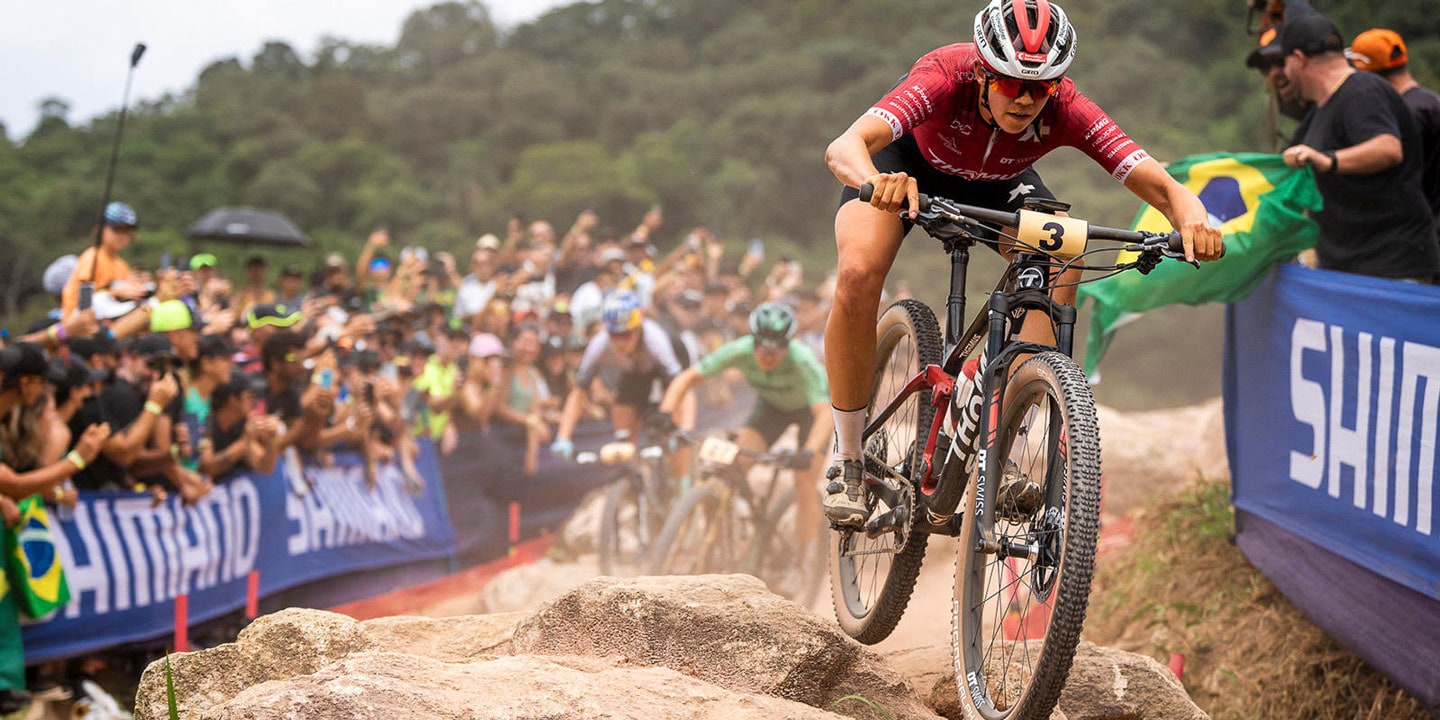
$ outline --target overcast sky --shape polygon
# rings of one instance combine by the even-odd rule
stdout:
[[[130,104],[179,92],[192,85],[201,70],[214,60],[235,55],[247,64],[267,39],[285,40],[308,60],[324,35],[358,42],[393,45],[407,16],[414,10],[437,4],[430,0],[146,0],[137,3],[98,0],[0,0],[0,118],[12,140],[26,136],[37,122],[41,100],[55,95],[71,103],[70,122],[82,123],[96,115],[120,109],[130,54],[137,41],[149,48],[134,73]],[[538,17],[547,10],[576,0],[483,0],[497,23],[506,27]]]

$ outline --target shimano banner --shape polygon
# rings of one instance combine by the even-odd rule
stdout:
[[[1436,496],[1437,438],[1440,422],[1440,288],[1290,266],[1279,266],[1246,300],[1230,307],[1227,326],[1225,413],[1228,450],[1237,512],[1252,514],[1327,551],[1433,599],[1440,600],[1440,506]]]
[[[271,475],[240,474],[230,477],[193,506],[184,506],[175,495],[156,507],[148,493],[85,493],[71,518],[55,523],[56,552],[67,573],[72,602],[48,619],[24,629],[26,660],[31,663],[80,654],[123,643],[161,637],[174,631],[176,597],[187,595],[191,625],[243,608],[250,571],[259,570],[260,596],[307,582],[344,573],[451,555],[455,544],[432,445],[423,440],[417,464],[424,481],[423,490],[409,491],[396,465],[379,466],[374,487],[369,486],[356,457],[339,454],[331,467],[305,466],[303,471],[309,490],[297,495],[283,463]]]

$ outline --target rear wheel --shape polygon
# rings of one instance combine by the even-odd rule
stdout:
[[[998,720],[1035,720],[1049,717],[1063,688],[1077,646],[1088,603],[1098,531],[1100,458],[1098,431],[1093,399],[1083,372],[1068,356],[1047,351],[1022,363],[1008,380],[1002,405],[996,461],[1003,463],[1000,487],[987,492],[994,512],[996,537],[1015,551],[987,554],[976,551],[978,539],[974,523],[967,520],[959,539],[960,553],[956,568],[953,640],[960,700],[967,716]],[[967,488],[965,506],[968,518],[975,518],[978,481]]]
[[[885,533],[871,539],[864,531],[830,531],[829,536],[832,597],[839,625],[846,633],[862,643],[873,644],[890,635],[908,604],[925,552],[928,534],[911,532],[900,550],[897,533]],[[912,299],[893,304],[881,317],[877,331],[877,355],[869,413],[879,413],[926,365],[940,364],[942,346],[937,324],[931,309]],[[932,392],[928,389],[910,395],[885,423],[863,441],[866,458],[867,483],[884,474],[882,467],[907,476],[923,451],[935,409],[931,405]],[[872,490],[870,516],[875,517],[893,509]],[[911,498],[918,483],[910,482]]]
[[[729,493],[703,484],[688,490],[674,506],[659,535],[648,563],[648,573],[652,575],[726,573],[735,571],[747,541],[742,531],[744,523],[737,515],[734,508],[723,508],[723,503],[732,502]]]

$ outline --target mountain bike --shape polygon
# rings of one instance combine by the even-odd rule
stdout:
[[[580,465],[600,464],[613,468],[611,482],[605,494],[598,543],[599,570],[602,575],[631,576],[640,574],[678,492],[677,484],[667,477],[668,441],[664,432],[652,431],[647,434],[656,439],[651,445],[638,446],[626,431],[617,431],[614,440],[602,446],[598,452],[583,452],[576,455],[575,462]]]
[[[952,261],[944,340],[930,308],[910,299],[890,305],[878,322],[876,368],[862,445],[870,513],[862,530],[831,532],[830,565],[835,612],[843,630],[860,642],[875,643],[889,635],[905,610],[932,533],[959,538],[952,607],[952,644],[959,695],[966,717],[1026,720],[1049,717],[1068,675],[1087,607],[1099,524],[1100,447],[1094,402],[1085,375],[1072,358],[1076,309],[1051,299],[1059,274],[1102,252],[1128,251],[1107,266],[1084,262],[1087,271],[1150,271],[1165,257],[1184,258],[1179,233],[1157,234],[1091,226],[1083,220],[1051,214],[1069,208],[1064,203],[1037,199],[1018,212],[996,211],[923,195],[914,223],[941,242]],[[984,309],[964,327],[966,276],[970,248],[979,242],[1014,254]],[[1021,341],[1014,334],[1033,311],[1050,318],[1055,345]],[[981,350],[972,382],[962,371],[975,349]],[[1091,239],[1124,243],[1089,248]]]
[[[729,437],[705,436],[681,432],[679,438],[697,447],[695,485],[684,492],[674,505],[653,547],[647,574],[747,573],[763,580],[771,590],[807,605],[813,601],[820,585],[819,571],[825,566],[823,541],[811,543],[814,557],[800,558],[805,549],[792,547],[793,528],[784,526],[784,520],[799,521],[788,514],[795,502],[793,482],[782,476],[783,472],[808,472],[812,455],[792,448],[758,452],[742,448]],[[752,484],[748,476],[750,467],[770,468],[768,483]]]

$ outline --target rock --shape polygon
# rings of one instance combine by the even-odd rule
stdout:
[[[768,592],[759,580],[743,575],[682,577],[598,578],[578,587],[540,609],[516,629],[512,649],[517,654],[549,655],[620,656],[627,664],[663,667],[736,691],[780,697],[827,709],[849,694],[865,697],[895,718],[932,718],[933,714],[900,675],[885,664],[883,657],[843,635],[834,624]],[[858,718],[881,717],[864,703],[851,701],[836,707],[836,711]]]
[[[238,695],[229,705],[194,716],[198,720],[270,720],[277,717],[298,720],[392,720],[396,718],[468,718],[476,720],[606,719],[627,718],[651,720],[711,719],[766,720],[778,718],[798,720],[834,720],[833,714],[783,699],[739,693],[665,669],[613,667],[592,659],[512,657],[454,665],[395,653],[367,653],[348,658],[311,675],[255,686]]]
[[[1059,703],[1072,720],[1208,720],[1209,716],[1193,703],[1179,681],[1169,669],[1150,657],[1082,641]]]
[[[434,619],[402,616],[359,622],[344,615],[316,610],[292,608],[259,618],[241,632],[236,641],[203,651],[170,655],[170,663],[181,717],[189,717],[210,707],[223,706],[245,689],[266,682],[308,675],[354,654],[367,651],[399,651],[444,662],[507,654],[512,630],[528,615],[519,613]],[[136,718],[166,718],[164,660],[152,663],[143,673],[136,700]]]
[[[372,649],[407,653],[426,657],[445,662],[460,662],[487,656],[510,655],[511,638],[515,629],[530,614],[521,612],[430,619],[412,616],[402,616],[373,619],[360,623]]]
[[[1103,406],[1097,408],[1103,448],[1104,497],[1102,509],[1108,515],[1124,515],[1148,502],[1159,493],[1189,486],[1200,475],[1211,478],[1228,476],[1228,463],[1225,449],[1222,400],[1216,398],[1201,404],[1187,407],[1143,412],[1123,412]]]
[[[530,719],[697,718],[876,718],[932,720],[934,708],[951,719],[960,717],[947,646],[933,646],[882,656],[842,635],[832,623],[770,593],[754,577],[735,575],[591,580],[534,612],[446,618],[394,617],[361,622],[325,611],[290,609],[257,619],[231,644],[170,657],[180,717],[202,720],[343,718],[347,720],[430,718]],[[1082,642],[1060,706],[1049,720],[1205,719],[1164,667],[1147,658]],[[166,719],[164,660],[145,669],[136,698],[136,720]],[[1004,668],[990,668],[986,673],[997,678]]]
[[[1049,720],[1208,720],[1208,716],[1196,706],[1170,671],[1151,658],[1083,641],[1079,645],[1064,691]],[[892,652],[887,657],[893,667],[922,692],[927,704],[937,713],[952,720],[962,718],[953,670],[951,650],[944,644]]]
[[[554,563],[545,558],[532,564],[515,567],[501,573],[488,583],[480,593],[480,605],[484,612],[493,613],[499,612],[532,611],[598,575],[598,567],[594,561],[571,563]]]

